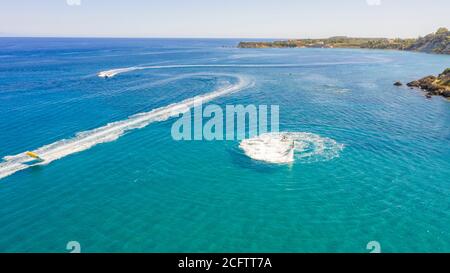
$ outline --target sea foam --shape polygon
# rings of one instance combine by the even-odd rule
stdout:
[[[255,160],[262,161],[269,163],[280,164],[285,164],[292,163],[296,161],[307,163],[319,161],[327,161],[339,156],[340,151],[343,151],[344,145],[338,143],[334,140],[329,138],[320,136],[312,133],[300,132],[281,132],[279,133],[266,133],[259,136],[241,141],[240,147],[247,156]]]

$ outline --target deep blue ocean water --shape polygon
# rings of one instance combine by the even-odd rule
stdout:
[[[174,119],[153,123],[141,129],[131,131],[114,141],[97,145],[87,150],[64,157],[47,165],[28,168],[0,180],[0,252],[66,252],[67,241],[79,241],[83,252],[368,252],[366,246],[369,241],[379,241],[383,252],[450,252],[450,102],[442,98],[426,99],[421,91],[395,87],[393,81],[407,82],[431,74],[438,74],[450,65],[450,56],[393,51],[337,49],[237,49],[238,40],[144,39],[86,39],[0,38],[0,157],[14,155],[65,139],[73,138],[76,133],[97,128],[115,121],[125,120],[131,115],[147,111],[215,90],[230,75],[239,75],[252,80],[254,86],[213,100],[214,104],[280,105],[280,130],[292,132],[307,132],[333,139],[345,147],[335,159],[311,162],[298,161],[291,165],[276,165],[250,160],[239,148],[239,141],[174,141],[170,133]],[[196,65],[211,66],[150,69],[127,72],[106,80],[96,76],[102,70],[138,66]],[[299,66],[280,67],[280,63]]]

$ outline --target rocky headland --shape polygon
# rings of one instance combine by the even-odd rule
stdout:
[[[238,46],[240,48],[356,48],[379,49],[387,49],[411,51],[440,54],[450,54],[450,31],[446,28],[440,28],[435,33],[429,34],[424,37],[420,37],[416,39],[402,39],[398,38],[394,39],[382,38],[356,38],[341,36],[333,37],[325,39],[295,39],[282,41],[262,42],[240,42]]]

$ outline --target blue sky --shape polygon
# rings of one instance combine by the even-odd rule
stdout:
[[[0,36],[51,36],[88,37],[177,37],[272,38],[317,38],[338,35],[365,37],[415,37],[433,32],[440,26],[450,27],[450,0],[444,0],[158,0],[0,0]],[[80,5],[75,4],[80,1]]]

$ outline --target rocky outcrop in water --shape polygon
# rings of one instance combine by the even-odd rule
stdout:
[[[419,80],[413,81],[406,85],[412,88],[419,88],[427,93],[428,97],[435,95],[442,96],[450,99],[450,68],[448,68],[437,77],[432,75],[423,78]]]

